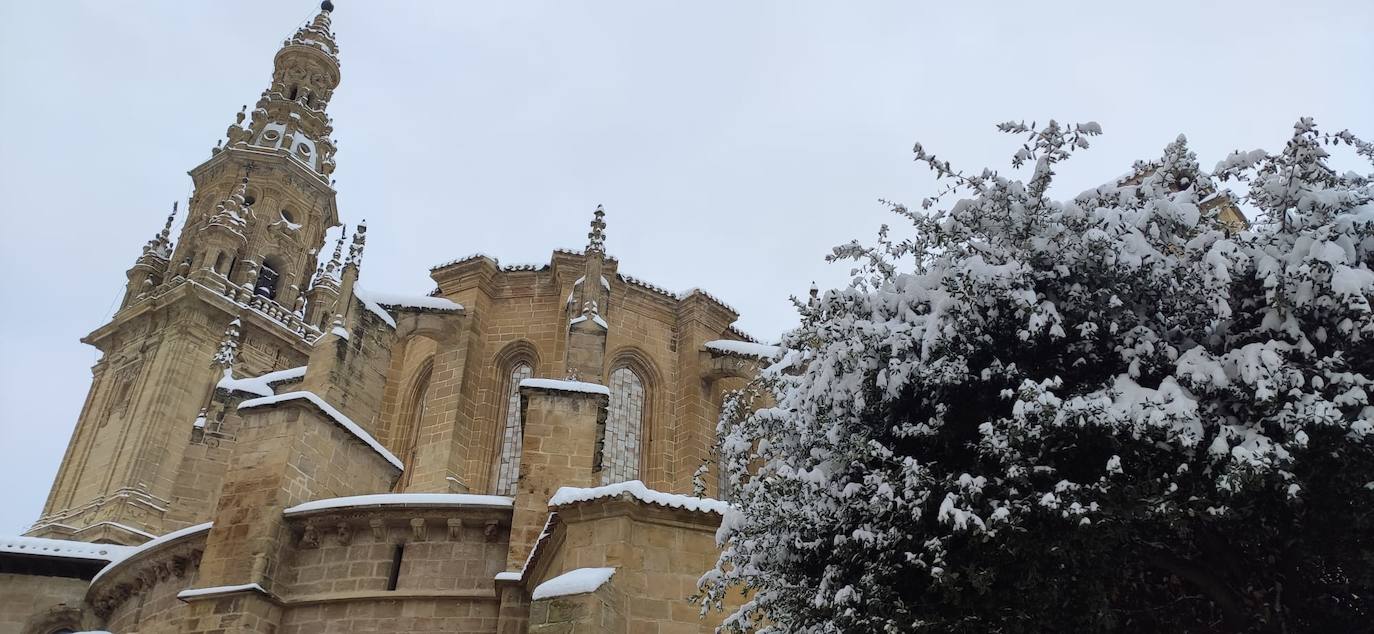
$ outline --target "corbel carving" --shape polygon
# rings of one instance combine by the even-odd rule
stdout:
[[[496,520],[489,520],[485,523],[484,532],[485,541],[492,542],[496,541],[499,531],[499,522]]]
[[[307,523],[301,538],[300,547],[311,549],[319,547],[319,537],[313,524]]]
[[[347,546],[351,540],[351,527],[345,522],[339,522],[336,527],[336,536],[340,545],[343,546]]]
[[[369,523],[374,541],[380,542],[384,540],[386,535],[384,521],[380,518],[372,518]]]
[[[413,518],[410,520],[410,524],[412,531],[412,536],[415,541],[423,541],[427,538],[425,522],[424,518]]]
[[[456,541],[460,539],[463,526],[463,521],[459,518],[450,518],[447,521],[449,539]]]

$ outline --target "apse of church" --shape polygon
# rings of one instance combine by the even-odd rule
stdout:
[[[330,2],[276,51],[269,84],[253,107],[243,107],[206,161],[190,170],[195,192],[169,215],[135,260],[118,313],[83,340],[101,350],[87,398],[42,515],[26,535],[0,544],[0,556],[41,548],[109,565],[84,569],[55,554],[43,560],[86,579],[54,607],[35,597],[32,619],[122,632],[339,631],[364,625],[387,631],[708,631],[689,600],[697,577],[715,561],[713,533],[727,504],[718,500],[713,453],[716,421],[725,393],[744,384],[777,353],[734,328],[737,312],[705,291],[670,292],[621,271],[606,209],[587,207],[589,233],[538,264],[508,265],[489,255],[474,255],[432,267],[433,290],[426,295],[397,294],[359,284],[369,237],[366,222],[343,226],[332,181],[337,145],[328,109],[342,78]],[[539,586],[562,575],[602,575],[601,584],[576,596],[537,598]],[[694,497],[694,476],[705,485],[705,497]],[[83,550],[93,542],[109,545],[98,555]]]

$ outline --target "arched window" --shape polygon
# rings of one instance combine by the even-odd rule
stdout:
[[[278,291],[278,285],[280,278],[279,268],[280,264],[274,259],[267,259],[259,268],[257,279],[254,286],[254,293],[271,299],[275,299]]]
[[[397,450],[406,468],[396,485],[396,491],[403,491],[408,487],[414,472],[414,464],[417,451],[419,434],[427,409],[427,398],[432,376],[432,361],[428,361],[417,374],[396,435]]]
[[[500,453],[495,465],[494,492],[500,495],[513,495],[518,481],[523,437],[521,421],[519,384],[524,379],[532,377],[533,373],[532,366],[527,362],[521,361],[513,366],[507,382]]]
[[[645,392],[643,380],[630,367],[620,367],[610,374],[610,396],[605,424],[599,429],[594,460],[594,471],[600,471],[602,485],[639,479],[641,433],[645,407]]]

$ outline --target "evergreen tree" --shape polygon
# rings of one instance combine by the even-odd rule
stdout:
[[[727,618],[725,630],[770,632],[1369,631],[1374,614],[1374,408],[1368,403],[1374,374],[1374,190],[1369,177],[1332,171],[1324,147],[1346,144],[1374,160],[1370,146],[1347,132],[1324,136],[1305,118],[1281,154],[1237,153],[1215,167],[1215,177],[1249,183],[1244,200],[1262,213],[1257,224],[1236,234],[1216,216],[1229,203],[1180,136],[1157,161],[1137,163],[1131,175],[1065,201],[1050,199],[1054,169],[1101,131],[1097,125],[1003,123],[1001,129],[1027,138],[1012,164],[1032,166],[1026,182],[990,170],[965,175],[917,145],[914,155],[949,185],[918,210],[891,204],[914,228],[900,240],[885,226],[873,247],[850,242],[829,257],[856,262],[852,284],[798,305],[803,324],[784,337],[784,358],[726,407],[719,446],[737,506],[722,522],[720,563],[700,581],[706,603],[719,607],[728,594],[748,589],[747,602]]]

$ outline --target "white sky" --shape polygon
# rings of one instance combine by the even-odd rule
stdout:
[[[701,285],[740,310],[743,329],[770,341],[794,322],[788,295],[845,283],[848,268],[822,262],[830,247],[855,237],[870,242],[881,222],[897,222],[875,199],[915,202],[932,191],[930,177],[910,161],[914,140],[964,168],[1005,167],[1018,142],[992,128],[1003,119],[1099,120],[1107,134],[1061,172],[1059,194],[1073,194],[1119,174],[1185,132],[1206,168],[1235,148],[1280,148],[1299,115],[1313,115],[1324,128],[1374,137],[1374,1],[1116,3],[876,2],[370,2],[339,0],[333,19],[343,59],[343,82],[330,107],[339,141],[338,200],[344,221],[370,220],[362,284],[381,290],[426,292],[429,266],[480,250],[508,263],[545,262],[555,247],[581,248],[595,204],[607,206],[608,248],[624,271],[673,290]],[[109,317],[140,247],[159,229],[171,202],[189,195],[187,170],[205,159],[242,104],[253,104],[270,79],[272,54],[317,5],[305,0],[111,2],[107,0],[0,1],[0,211],[0,533],[20,532],[37,517],[85,397],[96,350],[77,341]]]

